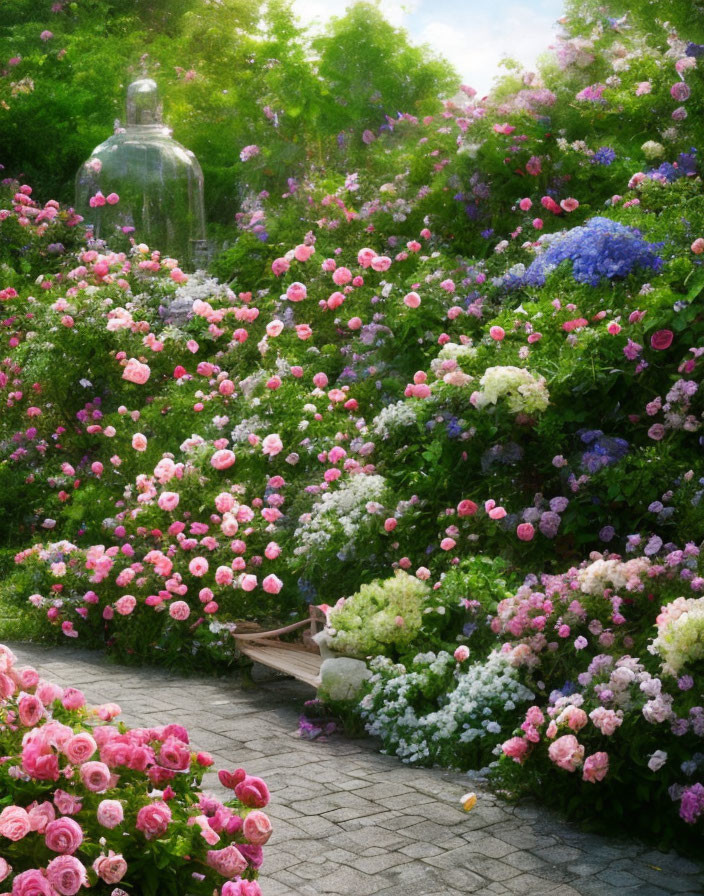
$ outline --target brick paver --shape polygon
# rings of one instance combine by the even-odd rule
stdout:
[[[265,851],[262,879],[263,896],[459,896],[463,894],[538,896],[580,896],[704,894],[702,867],[673,853],[663,854],[633,842],[586,835],[541,807],[508,805],[462,774],[435,769],[410,768],[375,751],[373,742],[336,737],[311,742],[297,737],[297,717],[310,693],[293,682],[278,679],[244,689],[237,679],[185,678],[154,669],[137,669],[109,664],[101,656],[78,650],[52,650],[24,644],[12,646],[22,662],[34,664],[46,678],[83,689],[91,703],[118,701],[126,723],[143,727],[176,721],[188,726],[194,744],[214,754],[219,768],[241,766],[266,780],[273,796],[268,810],[276,831]],[[470,814],[460,810],[459,797],[474,788],[480,799]],[[220,786],[213,776],[208,783],[216,791]]]

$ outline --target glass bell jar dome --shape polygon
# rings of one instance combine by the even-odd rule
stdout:
[[[173,139],[169,128],[163,124],[157,85],[152,79],[142,78],[129,85],[127,93],[127,125],[94,149],[90,157],[79,170],[76,180],[76,206],[96,237],[117,248],[124,244],[125,237],[130,237],[179,260],[180,266],[192,268],[204,264],[206,252],[202,170],[194,154]]]

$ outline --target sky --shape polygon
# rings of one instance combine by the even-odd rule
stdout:
[[[380,8],[391,23],[407,29],[414,43],[426,43],[443,55],[454,65],[465,83],[471,85],[482,95],[487,93],[495,76],[503,71],[498,65],[503,57],[510,56],[529,68],[533,66],[538,55],[546,50],[556,34],[556,21],[563,13],[563,0],[379,0]],[[343,14],[351,0],[294,0],[294,7],[303,22],[321,26],[332,16]]]

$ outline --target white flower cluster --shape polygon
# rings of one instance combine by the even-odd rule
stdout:
[[[513,413],[533,413],[545,411],[549,403],[549,394],[545,378],[541,376],[537,378],[526,369],[509,366],[488,367],[480,381],[481,391],[473,394],[473,402],[478,409],[484,408],[489,404],[496,404],[502,398],[506,399],[509,409]]]
[[[657,621],[657,636],[648,648],[649,652],[660,655],[663,660],[663,672],[674,676],[678,675],[682,669],[690,664],[704,659],[704,598],[688,598],[680,597],[664,607]]]
[[[518,673],[502,654],[493,651],[485,662],[472,665],[464,672],[458,668],[451,674],[456,662],[448,652],[416,655],[414,665],[422,667],[417,671],[407,671],[403,665],[394,665],[383,656],[372,662],[372,690],[361,701],[361,714],[366,719],[368,732],[383,739],[386,749],[392,749],[405,763],[433,762],[440,752],[446,757],[456,754],[456,743],[467,744],[486,738],[494,742],[513,727],[515,710],[518,704],[532,700],[535,695],[518,680]],[[414,697],[439,691],[438,709],[425,714],[419,713],[413,703]],[[435,679],[451,675],[457,685],[447,693],[444,687],[438,689]],[[420,705],[428,703],[423,698]]]
[[[296,530],[294,536],[298,544],[294,551],[296,555],[311,555],[325,550],[333,537],[340,534],[347,542],[346,547],[355,541],[361,524],[369,517],[366,506],[370,501],[378,501],[382,503],[387,486],[385,478],[381,476],[357,474],[343,480],[336,490],[325,492],[313,506],[310,513],[300,519],[301,524]]]
[[[417,420],[417,416],[416,411],[410,402],[400,401],[382,409],[372,422],[372,427],[375,434],[385,439],[389,437],[395,430],[416,424]]]
[[[617,591],[624,589],[631,591],[642,589],[642,577],[651,565],[650,560],[646,557],[638,557],[626,562],[616,559],[605,559],[600,556],[593,562],[578,572],[578,581],[583,593],[595,595],[602,595],[606,588],[612,588]]]
[[[231,437],[234,444],[240,444],[247,441],[250,434],[255,433],[257,429],[263,427],[264,425],[260,418],[255,416],[241,420],[231,432]]]

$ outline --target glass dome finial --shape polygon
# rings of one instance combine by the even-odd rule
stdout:
[[[141,78],[131,83],[127,90],[127,127],[156,124],[162,124],[162,105],[159,99],[157,83],[152,79],[148,78]]]

